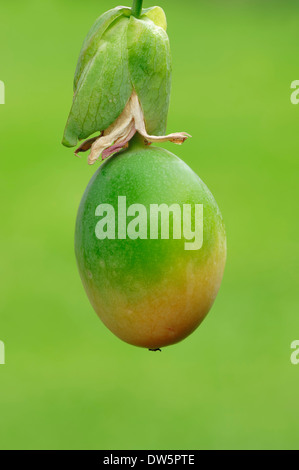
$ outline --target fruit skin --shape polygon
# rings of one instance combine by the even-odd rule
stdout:
[[[222,216],[212,194],[196,174],[178,157],[164,149],[155,147],[145,147],[137,141],[132,141],[129,149],[108,159],[96,172],[87,186],[79,207],[76,224],[75,241],[75,250],[79,271],[85,290],[94,309],[105,325],[118,337],[130,344],[153,349],[173,344],[183,339],[196,329],[211,308],[219,289],[223,274],[226,257],[226,238]],[[184,250],[184,239],[179,240],[143,239],[132,240],[128,238],[123,240],[97,239],[95,233],[95,227],[99,218],[95,216],[95,210],[98,205],[104,203],[112,204],[117,213],[117,203],[119,195],[127,197],[127,206],[136,203],[143,204],[148,208],[150,204],[203,204],[204,210],[203,245],[201,249],[192,251]]]

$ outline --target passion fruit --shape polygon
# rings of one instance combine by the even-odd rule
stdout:
[[[128,149],[107,159],[94,174],[85,191],[78,210],[75,235],[75,251],[81,279],[92,306],[102,321],[116,336],[130,344],[151,349],[156,349],[179,342],[195,330],[207,315],[215,299],[221,283],[226,259],[226,238],[223,220],[216,202],[208,188],[189,166],[172,153],[162,148],[145,146],[143,141],[131,140]],[[201,243],[189,246],[183,232],[179,238],[175,225],[174,213],[169,212],[169,237],[165,237],[165,230],[160,216],[155,237],[151,229],[151,208],[178,205],[182,215],[186,207],[192,207],[189,216],[194,234],[198,223],[195,207],[203,207]],[[134,217],[134,209],[144,207],[146,211],[146,218]],[[119,204],[120,196],[127,206],[121,212]],[[129,225],[132,220],[135,228],[129,237]],[[100,221],[102,233],[96,229]]]

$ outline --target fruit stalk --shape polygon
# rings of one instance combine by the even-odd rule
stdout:
[[[132,11],[132,15],[136,17],[137,18],[139,18],[141,13],[142,9],[143,0],[133,0]]]

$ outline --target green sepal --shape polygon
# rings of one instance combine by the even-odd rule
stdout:
[[[132,16],[129,21],[128,32],[128,51],[129,71],[133,86],[138,96],[144,115],[147,132],[153,135],[161,135],[165,134],[171,86],[171,56],[168,36],[163,28],[155,24],[144,15],[139,20]]]
[[[74,92],[76,91],[77,85],[80,77],[83,71],[90,59],[96,54],[99,44],[99,42],[105,32],[116,19],[124,15],[129,17],[131,13],[131,8],[119,6],[106,12],[99,17],[95,22],[89,31],[84,40],[79,56],[74,78]]]
[[[87,36],[82,47],[76,70],[74,82],[74,94],[72,106],[65,129],[62,144],[68,147],[76,146],[78,140],[85,139],[94,133],[107,128],[121,113],[132,92],[132,86],[129,75],[127,51],[127,31],[130,9],[125,7],[119,7],[109,11],[100,17],[93,26]]]
[[[151,20],[152,21],[158,26],[162,28],[166,31],[167,27],[167,23],[166,16],[164,11],[161,7],[157,6],[156,6],[145,9],[143,9],[142,12],[141,19],[144,19],[144,16]]]

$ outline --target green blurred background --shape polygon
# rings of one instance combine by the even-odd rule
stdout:
[[[290,343],[299,337],[298,296],[298,185],[299,107],[290,103],[290,83],[299,77],[298,56],[299,6],[295,1],[195,1],[160,0],[167,14],[173,59],[173,84],[168,131],[188,131],[193,137],[181,147],[166,145],[194,169],[213,192],[225,219],[228,239],[228,261],[222,287],[211,313],[197,331],[183,342],[155,354],[121,342],[102,325],[89,304],[78,275],[73,250],[74,223],[81,196],[95,169],[60,144],[71,101],[73,73],[83,38],[96,17],[116,4],[110,1],[46,0],[27,0],[8,2],[0,0],[0,79],[6,84],[6,104],[0,106],[1,165],[1,250],[0,339],[6,344],[6,365],[0,365],[0,448],[6,449],[163,449],[299,448],[299,367],[290,363]],[[145,0],[144,7],[155,4]]]

